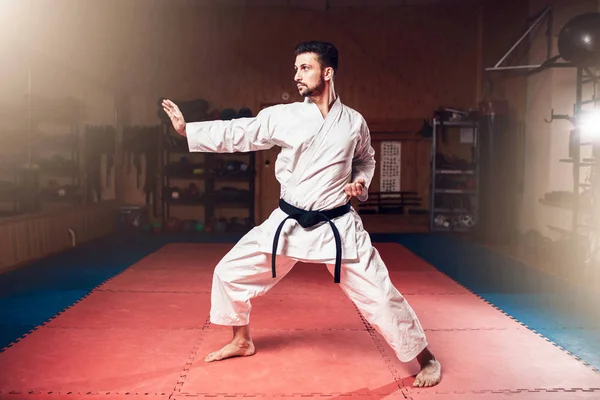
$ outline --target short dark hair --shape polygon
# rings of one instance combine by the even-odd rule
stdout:
[[[296,55],[307,53],[315,53],[322,68],[332,67],[334,71],[334,76],[336,75],[338,67],[338,51],[334,45],[330,43],[321,41],[309,41],[300,43],[296,46],[295,51]]]

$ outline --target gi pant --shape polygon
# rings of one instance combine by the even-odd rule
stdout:
[[[359,262],[342,263],[341,288],[360,311],[368,322],[381,334],[402,362],[407,362],[415,358],[428,344],[422,327],[416,315],[406,300],[392,284],[386,267],[378,252],[372,245],[368,234],[364,231],[359,234],[358,252]],[[250,321],[251,299],[265,294],[278,282],[289,273],[298,260],[281,255],[277,255],[277,277],[273,279],[271,268],[271,254],[266,254],[260,251],[254,235],[250,232],[219,262],[214,272],[211,299],[210,322],[217,325],[236,326],[248,325]],[[326,264],[329,271],[333,275],[334,264]]]

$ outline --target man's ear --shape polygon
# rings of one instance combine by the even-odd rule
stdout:
[[[332,67],[329,67],[325,68],[325,79],[329,80],[333,80],[334,75],[334,71]]]

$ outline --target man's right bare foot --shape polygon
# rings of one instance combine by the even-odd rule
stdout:
[[[229,358],[236,357],[240,357],[251,356],[255,354],[255,347],[252,341],[242,340],[235,338],[231,342],[219,350],[211,353],[205,358],[205,362],[210,362],[223,360]]]

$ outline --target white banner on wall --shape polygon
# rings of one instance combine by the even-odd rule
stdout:
[[[401,191],[401,142],[397,141],[385,141],[381,143],[380,179],[380,192],[397,192]],[[388,195],[387,197],[400,197],[400,195]]]

